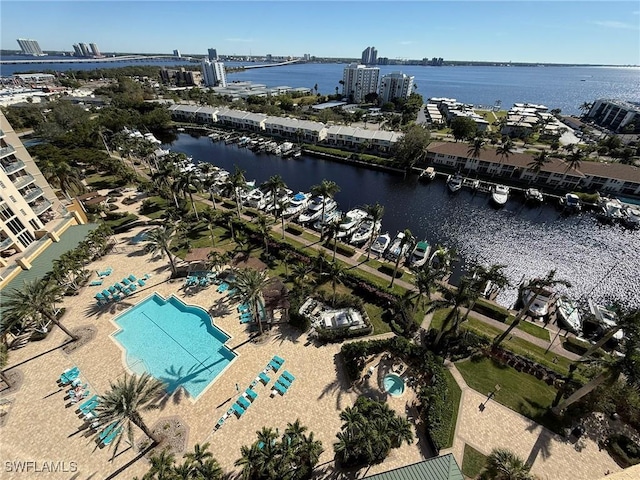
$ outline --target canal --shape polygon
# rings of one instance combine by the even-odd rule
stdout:
[[[185,153],[195,162],[209,162],[232,172],[236,165],[246,171],[245,177],[259,184],[278,173],[293,191],[306,191],[324,179],[335,181],[342,190],[335,196],[342,211],[366,204],[379,202],[385,206],[383,229],[393,237],[397,231],[409,228],[415,237],[426,240],[432,245],[438,244],[456,248],[460,258],[454,269],[454,283],[470,260],[488,264],[503,264],[513,286],[505,290],[496,300],[503,305],[512,307],[517,297],[517,285],[522,279],[545,275],[550,269],[558,269],[557,277],[568,280],[574,285],[566,293],[573,298],[584,302],[588,296],[606,305],[616,302],[626,306],[640,307],[640,257],[640,232],[627,230],[617,225],[601,225],[591,213],[566,216],[552,205],[530,208],[518,198],[510,198],[505,207],[497,210],[491,206],[488,195],[462,191],[455,195],[450,195],[443,180],[439,178],[430,183],[419,182],[416,176],[408,177],[304,156],[294,159],[285,159],[272,155],[256,155],[250,150],[183,133],[162,147]]]

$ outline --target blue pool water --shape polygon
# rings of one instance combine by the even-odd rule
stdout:
[[[392,396],[397,397],[402,395],[405,389],[404,380],[396,374],[389,374],[384,377],[383,382],[384,390]]]
[[[202,308],[185,304],[177,298],[173,296],[165,300],[159,294],[154,294],[117,317],[115,321],[121,329],[113,337],[126,349],[126,362],[131,370],[139,374],[145,371],[168,385],[167,391],[171,392],[183,386],[192,398],[196,399],[237,356],[224,344],[230,337],[212,324],[211,316]]]
[[[137,244],[146,241],[148,232],[147,230],[143,230],[134,236],[130,241],[131,244]]]

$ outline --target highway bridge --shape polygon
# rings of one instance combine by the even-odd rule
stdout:
[[[15,60],[0,60],[0,64],[40,64],[44,65],[51,64],[79,64],[102,63],[136,62],[155,61],[170,61],[177,62],[181,61],[199,63],[203,59],[186,56],[179,57],[168,55],[122,55],[124,56],[93,58],[85,58],[51,59],[43,58],[39,57],[27,60],[23,59]],[[296,63],[301,61],[301,59],[295,59],[289,61],[257,65],[247,65],[242,68],[248,69],[272,67],[281,66]]]

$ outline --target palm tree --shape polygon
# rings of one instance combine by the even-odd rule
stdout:
[[[330,222],[327,228],[327,242],[333,240],[333,255],[332,262],[336,263],[335,262],[336,257],[338,240],[337,239],[337,235],[340,231],[340,223],[335,221],[332,222]]]
[[[520,458],[508,449],[494,449],[488,457],[485,469],[482,473],[480,478],[483,480],[534,480],[535,477],[530,473],[530,466],[525,463],[525,461]]]
[[[414,283],[418,290],[416,295],[417,299],[414,305],[414,313],[416,312],[419,305],[424,305],[424,297],[431,301],[431,293],[442,280],[444,276],[445,272],[441,270],[435,269],[427,265],[425,268],[418,270],[414,278]]]
[[[178,188],[187,194],[188,194],[191,204],[197,220],[199,220],[198,212],[195,204],[192,191],[192,187],[196,189],[196,192],[202,186],[198,178],[193,171],[186,171],[181,174],[178,178],[177,183]]]
[[[565,173],[569,172],[571,170],[577,170],[580,166],[585,157],[584,152],[579,148],[575,148],[569,155],[564,162],[568,165],[567,166]]]
[[[324,180],[318,185],[312,186],[310,191],[314,195],[323,197],[322,213],[321,218],[321,239],[324,235],[324,223],[326,202],[328,198],[332,198],[340,191],[340,187],[333,181]]]
[[[530,170],[536,174],[538,174],[546,164],[552,160],[548,156],[547,151],[542,150],[533,157],[532,161],[527,164],[527,166]]]
[[[234,296],[251,306],[251,310],[258,323],[260,334],[263,334],[262,317],[266,315],[264,301],[262,292],[270,282],[266,272],[262,272],[250,269],[242,269],[237,271],[233,280],[229,282],[232,289],[236,290]]]
[[[185,461],[184,465],[190,469],[191,473],[189,478],[199,478],[215,480],[222,478],[223,472],[217,461],[213,458],[213,454],[209,450],[210,443],[206,443],[202,445],[198,444],[194,445],[194,451],[184,455]]]
[[[169,260],[172,272],[172,276],[176,276],[177,270],[173,256],[170,250],[171,240],[174,231],[172,227],[158,227],[148,232],[145,238],[147,251],[153,254],[160,252],[162,257],[166,254]]]
[[[115,384],[111,383],[110,390],[100,397],[100,404],[96,407],[97,421],[103,428],[96,432],[96,436],[100,435],[106,428],[117,429],[118,433],[114,451],[114,457],[125,434],[128,442],[134,446],[133,431],[134,425],[141,429],[156,445],[160,439],[148,428],[141,415],[147,411],[159,408],[158,401],[161,394],[165,392],[166,385],[145,372],[140,376],[127,374],[117,379]]]
[[[501,290],[509,285],[509,281],[503,271],[506,265],[493,264],[488,268],[482,265],[474,265],[470,268],[468,273],[463,279],[468,285],[470,304],[464,317],[460,323],[464,323],[475,306],[482,293],[490,282],[494,288]]]
[[[381,221],[384,215],[384,206],[377,203],[373,205],[365,205],[364,208],[374,225]],[[371,259],[370,258],[371,247],[373,242],[373,238],[376,233],[376,229],[373,228],[370,235],[369,244],[367,251],[367,260]]]
[[[58,186],[68,199],[71,198],[69,193],[82,193],[85,189],[85,187],[81,180],[78,170],[70,165],[69,163],[63,160],[57,160],[54,162],[48,162],[43,166],[42,171],[45,177],[49,182]]]
[[[62,290],[60,286],[42,279],[37,279],[29,282],[25,281],[21,290],[15,289],[5,295],[3,299],[3,316],[12,319],[24,319],[31,318],[34,322],[41,318],[53,323],[57,326],[74,341],[78,339],[78,336],[72,333],[58,320],[55,308],[55,304],[60,301],[62,294]]]
[[[583,115],[581,116],[585,117],[593,106],[593,104],[586,101],[579,106],[579,110],[581,111]]]
[[[392,288],[394,283],[397,272],[401,258],[404,258],[402,252],[404,249],[405,245],[410,244],[415,240],[410,230],[405,228],[403,237],[401,240],[399,247],[399,252],[395,263],[393,275],[391,279],[391,282],[388,288]]]
[[[501,164],[506,157],[507,160],[513,152],[514,146],[513,142],[509,136],[496,148],[496,154],[501,156]]]
[[[236,165],[234,173],[229,176],[227,181],[232,190],[234,194],[234,198],[236,203],[238,219],[240,219],[241,213],[241,204],[239,196],[239,191],[242,187],[246,186],[246,180],[244,176],[245,171],[241,169]]]
[[[450,289],[440,285],[436,286],[442,297],[432,301],[427,308],[426,313],[432,313],[438,310],[445,309],[451,309],[444,320],[440,331],[434,341],[433,346],[437,348],[445,334],[447,335],[452,331],[456,331],[461,323],[460,308],[469,305],[470,297],[470,291],[467,283],[461,282],[460,287],[456,289]]]
[[[257,216],[257,223],[258,231],[262,237],[264,242],[266,256],[269,254],[269,242],[270,230],[267,217],[264,215],[259,213]]]
[[[312,270],[312,267],[302,262],[298,262],[293,265],[292,269],[293,279],[294,284],[298,287],[304,285],[309,278],[309,274]]]
[[[483,150],[485,149],[486,143],[485,139],[481,137],[475,137],[473,141],[469,143],[469,147],[467,153],[469,155],[473,158],[478,158]]]
[[[4,371],[5,366],[8,364],[8,346],[4,343],[0,343],[0,379],[4,382],[6,386],[10,388],[11,386],[10,380],[9,380]]]
[[[332,301],[332,306],[336,307],[335,306],[336,294],[337,283],[341,282],[341,278],[344,273],[345,269],[344,265],[340,263],[334,261],[329,267],[327,274],[332,284],[332,290],[333,294]]]
[[[560,285],[570,288],[571,287],[571,283],[565,280],[555,278],[556,270],[552,269],[544,278],[538,278],[533,280],[528,284],[527,288],[532,292],[528,301],[524,307],[520,311],[513,321],[505,331],[494,340],[493,346],[496,347],[510,334],[513,329],[517,327],[522,319],[537,297],[537,295],[546,289]]]
[[[168,448],[164,448],[159,454],[151,456],[149,460],[151,467],[143,479],[156,479],[168,480],[172,478],[175,471],[175,458],[174,454],[170,452]]]
[[[263,184],[263,188],[270,192],[272,196],[274,217],[278,218],[277,217],[277,199],[278,195],[281,190],[286,188],[286,184],[280,175],[273,175]]]

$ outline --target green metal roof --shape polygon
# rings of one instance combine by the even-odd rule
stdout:
[[[53,262],[58,259],[61,255],[75,248],[80,242],[84,240],[89,232],[97,228],[98,224],[83,224],[69,227],[60,237],[59,242],[54,242],[33,260],[31,269],[22,271],[13,279],[2,288],[3,292],[9,292],[15,289],[20,289],[24,282],[28,282],[42,278],[53,269]]]
[[[450,453],[445,455],[437,457],[389,471],[365,477],[365,479],[378,480],[465,480],[453,455]]]

